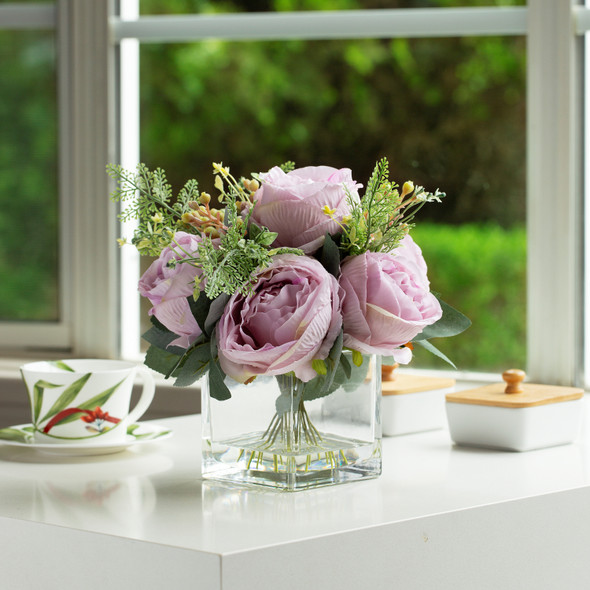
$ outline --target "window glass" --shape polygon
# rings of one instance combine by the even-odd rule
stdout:
[[[432,289],[473,319],[473,327],[459,338],[433,342],[463,370],[492,370],[525,365],[525,55],[523,38],[478,38],[407,40],[301,41],[242,43],[211,41],[191,44],[143,45],[141,49],[141,160],[151,167],[163,166],[176,189],[193,176],[213,195],[211,161],[224,162],[236,175],[262,171],[290,159],[299,166],[323,164],[351,168],[355,179],[365,184],[377,159],[388,157],[392,178],[401,183],[409,179],[431,190],[438,188],[448,193],[442,204],[430,204],[420,212],[414,235],[428,263]],[[417,366],[445,367],[438,358],[417,353]]]
[[[0,182],[0,298],[0,320],[58,320],[58,276],[57,265],[58,243],[57,146],[57,127],[54,34],[46,32],[22,32],[0,31]]]

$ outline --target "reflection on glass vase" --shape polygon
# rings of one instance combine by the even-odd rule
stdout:
[[[219,401],[210,396],[208,375],[202,381],[203,454],[203,478],[243,484],[260,485],[287,491],[293,491],[378,477],[381,472],[381,426],[380,415],[381,381],[380,356],[363,356],[363,362],[357,367],[350,356],[341,363],[347,370],[339,369],[332,384],[328,386],[319,379],[305,384],[293,376],[259,377],[246,386],[226,378],[232,396],[229,400]]]

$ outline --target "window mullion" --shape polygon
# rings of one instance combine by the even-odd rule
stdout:
[[[63,73],[60,82],[60,110],[63,120],[60,136],[62,165],[60,172],[62,197],[60,218],[64,226],[63,266],[69,277],[65,310],[71,326],[72,350],[76,355],[110,357],[118,355],[118,310],[116,238],[116,208],[107,198],[112,189],[105,169],[108,162],[115,161],[115,139],[113,87],[114,48],[110,36],[109,21],[112,11],[112,2],[73,2],[58,0],[58,19],[60,67]]]
[[[581,39],[574,35],[571,3],[551,0],[531,0],[528,6],[529,16],[527,44],[528,71],[527,76],[527,281],[528,294],[527,333],[528,369],[530,378],[543,382],[569,384],[579,382],[582,363],[582,164],[582,125],[582,72]]]
[[[527,7],[476,7],[468,8],[356,10],[262,13],[166,15],[160,16],[144,16],[138,19],[113,19],[113,31],[116,39],[136,38],[143,42],[184,42],[212,38],[228,40],[258,40],[372,38],[393,38],[442,37],[476,35],[521,35],[526,33]]]

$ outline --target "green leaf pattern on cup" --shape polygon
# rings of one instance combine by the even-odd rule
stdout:
[[[66,388],[43,417],[39,418],[43,402],[45,389],[62,387],[63,385],[53,383],[43,380],[37,381],[33,387],[32,408],[33,428],[42,430],[41,424],[53,420],[52,428],[58,424],[62,425],[82,418],[88,410],[92,411],[103,406],[121,385],[125,380],[125,378],[113,386],[84,402],[76,404],[73,403],[90,378],[93,373],[87,373]],[[15,437],[11,440],[21,440],[24,435],[13,429],[9,431],[0,428],[0,438]],[[59,362],[59,368],[65,371],[73,371],[65,363]],[[63,417],[57,415],[61,413]]]
[[[61,360],[57,361],[55,361],[51,362],[52,365],[59,369],[70,372],[75,372],[73,368],[71,368],[68,364]]]
[[[61,386],[57,384],[53,384],[43,380],[39,380],[34,386],[33,399],[33,423],[37,424],[42,405],[44,389],[49,388],[56,388]]]
[[[125,380],[125,378],[115,385],[85,402],[76,405],[76,408],[80,410],[93,410],[98,407],[102,407]],[[64,419],[59,421],[59,424],[65,424],[79,419],[83,412],[79,412],[65,417]]]
[[[52,406],[50,409],[40,421],[40,422],[44,422],[70,405],[80,392],[92,374],[88,373],[70,385],[65,390]],[[36,385],[40,384],[38,381]]]
[[[0,429],[0,440],[16,441],[17,442],[28,443],[32,442],[33,438],[33,427],[10,427],[6,428]]]

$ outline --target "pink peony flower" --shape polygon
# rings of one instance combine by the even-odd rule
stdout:
[[[217,326],[219,361],[224,372],[236,381],[245,382],[255,375],[278,375],[293,371],[301,381],[308,381],[318,375],[312,367],[312,360],[326,358],[341,328],[340,300],[338,283],[317,260],[305,256],[281,255],[276,257],[271,266],[259,272],[253,294],[247,297],[236,293],[231,297]]]
[[[167,328],[180,337],[169,344],[187,349],[197,339],[201,331],[191,312],[189,304],[186,298],[193,293],[195,276],[201,272],[189,263],[180,263],[169,267],[170,260],[181,260],[197,251],[200,237],[184,232],[177,232],[171,245],[163,250],[157,260],[153,262],[140,279],[139,284],[139,291],[141,295],[149,299],[152,305],[149,315],[153,315]]]
[[[311,254],[320,248],[324,240],[325,233],[335,234],[341,231],[340,225],[323,211],[326,206],[332,211],[335,219],[339,221],[346,215],[350,214],[349,199],[359,201],[358,189],[362,186],[353,180],[350,169],[337,169],[326,166],[300,168],[286,173],[279,167],[274,167],[267,173],[262,175],[262,187],[254,194],[256,202],[251,220],[258,225],[267,227],[270,231],[278,233],[275,246],[301,248],[306,254]]]
[[[393,355],[397,362],[408,363],[411,359],[411,349],[399,347],[409,342],[427,326],[437,321],[443,314],[438,300],[430,293],[426,266],[420,249],[410,236],[406,236],[393,253],[367,253],[346,259],[343,263],[340,284],[345,294],[342,307],[344,335],[344,345],[359,352]]]

